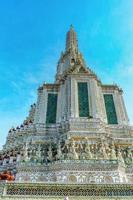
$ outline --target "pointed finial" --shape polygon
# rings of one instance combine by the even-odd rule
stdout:
[[[74,29],[73,25],[71,23],[70,28],[70,29]]]
[[[67,34],[66,41],[66,51],[70,50],[71,49],[79,50],[78,49],[78,45],[76,33],[74,30],[72,23],[70,26],[70,29]]]

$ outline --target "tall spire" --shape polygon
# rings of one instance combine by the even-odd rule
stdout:
[[[70,50],[71,49],[79,50],[78,49],[78,45],[76,33],[74,30],[73,26],[71,24],[70,29],[67,33],[66,40],[66,51]]]

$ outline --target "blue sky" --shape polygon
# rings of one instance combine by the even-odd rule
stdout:
[[[97,74],[103,83],[117,83],[124,91],[124,97],[130,121],[133,125],[133,114],[132,110],[133,94],[133,11],[133,0],[46,0],[24,0],[20,1],[16,0],[0,0],[0,149],[5,142],[6,136],[10,127],[19,125],[25,118],[28,113],[29,108],[32,103],[36,101],[37,88],[45,81],[48,82],[53,82],[56,69],[56,65],[61,51],[65,49],[65,37],[70,25],[73,24],[78,35],[79,47],[84,56],[86,62]]]

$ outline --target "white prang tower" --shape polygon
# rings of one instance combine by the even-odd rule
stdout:
[[[38,90],[38,96],[37,103],[32,105],[29,115],[21,126],[10,130],[7,139],[0,156],[0,171],[7,170],[12,171],[15,175],[15,183],[19,185],[21,183],[27,183],[58,184],[62,185],[91,184],[105,184],[133,184],[133,127],[129,125],[129,122],[122,94],[123,90],[116,85],[105,85],[100,81],[95,73],[86,65],[82,55],[79,51],[77,37],[73,27],[71,26],[67,34],[65,52],[62,52],[57,66],[57,70],[55,78],[55,83],[43,84]]]

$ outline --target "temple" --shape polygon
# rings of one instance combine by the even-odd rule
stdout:
[[[82,55],[79,50],[78,45],[77,35],[72,25],[67,34],[65,51],[61,53],[58,63],[54,83],[45,83],[38,88],[38,95],[37,102],[31,106],[30,111],[28,116],[20,126],[10,129],[5,144],[0,152],[0,199],[47,199],[52,200],[62,199],[76,200],[81,199],[85,200],[100,199],[133,199],[133,127],[129,124],[129,120],[123,98],[123,90],[116,85],[106,85],[101,82],[91,68],[87,66]]]

